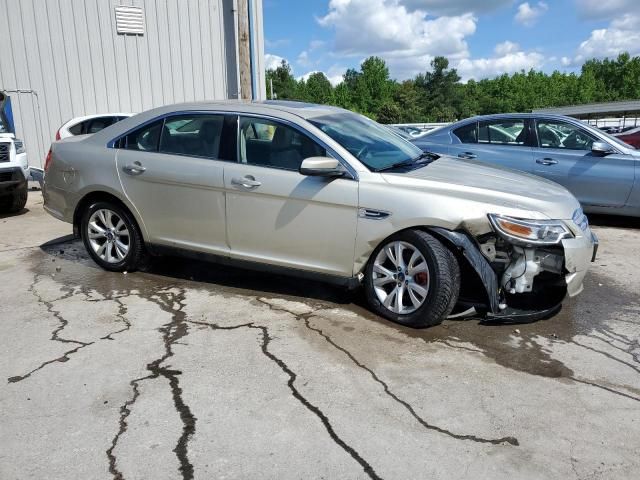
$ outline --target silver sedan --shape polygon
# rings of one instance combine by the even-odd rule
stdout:
[[[72,223],[93,260],[108,271],[134,270],[148,254],[174,253],[332,281],[350,287],[363,286],[372,310],[394,321],[414,327],[438,324],[455,309],[473,307],[491,317],[510,318],[525,312],[546,315],[558,306],[566,294],[577,295],[597,245],[576,199],[564,188],[552,182],[503,169],[426,154],[406,140],[365,117],[341,109],[293,102],[240,103],[211,102],[162,107],[128,118],[90,136],[76,136],[54,143],[46,161],[44,189],[45,209],[56,218]]]
[[[469,118],[428,133],[413,142],[423,150],[507,167],[541,176],[563,185],[575,195],[586,212],[621,215],[640,216],[640,152],[617,138],[573,118],[555,115],[527,114],[502,114]]]

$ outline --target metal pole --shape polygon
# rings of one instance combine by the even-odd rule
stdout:
[[[270,78],[270,99],[272,100],[274,99],[273,86],[273,80],[274,79]]]

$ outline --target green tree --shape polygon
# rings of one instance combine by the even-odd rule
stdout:
[[[303,99],[308,102],[322,104],[329,104],[333,103],[334,96],[333,95],[333,88],[330,82],[322,72],[313,72],[304,83],[305,86]]]
[[[276,69],[270,69],[266,71],[266,82],[268,86],[272,80],[273,84],[273,90],[277,99],[295,99],[297,95],[297,82],[292,73],[290,65],[283,59],[281,63]]]

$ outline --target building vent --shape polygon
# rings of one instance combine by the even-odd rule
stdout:
[[[116,29],[118,34],[144,35],[144,14],[142,8],[130,6],[120,6],[115,7]]]

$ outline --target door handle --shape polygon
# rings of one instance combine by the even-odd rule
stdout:
[[[123,168],[124,172],[130,175],[137,175],[141,174],[146,171],[146,168],[142,166],[140,162],[137,161],[132,164],[125,165]]]
[[[543,159],[538,159],[537,158],[536,163],[543,165],[554,165],[558,163],[558,161],[551,158],[541,158]]]
[[[471,152],[465,152],[458,154],[458,157],[464,159],[473,159],[477,158],[477,155]]]
[[[254,176],[248,175],[242,178],[236,177],[232,178],[231,182],[233,186],[234,185],[240,186],[249,189],[258,187],[262,185],[261,182],[255,180]]]

